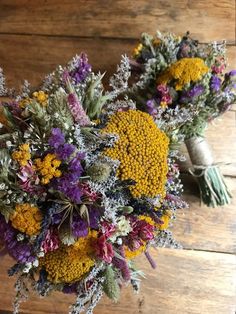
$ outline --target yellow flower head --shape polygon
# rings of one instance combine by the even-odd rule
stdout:
[[[79,280],[84,275],[89,272],[91,268],[94,264],[94,260],[90,256],[94,250],[94,244],[97,237],[97,232],[91,231],[88,236],[84,238],[80,238],[75,244],[70,246],[62,245],[56,250],[48,253],[40,260],[40,265],[45,268],[48,274],[48,278],[54,283],[70,283]]]
[[[143,46],[140,42],[136,48],[134,48],[133,53],[133,57],[137,57],[141,52],[143,48]]]
[[[144,112],[133,110],[122,111],[112,115],[108,124],[103,131],[107,133],[114,133],[118,134],[119,138],[114,147],[106,149],[105,154],[111,158],[120,161],[120,165],[117,172],[117,176],[122,180],[126,180],[131,179],[137,183],[129,188],[131,193],[134,197],[138,198],[143,196],[152,197],[159,195],[164,198],[165,194],[165,189],[166,177],[168,169],[167,160],[169,140],[167,136],[162,131],[158,129],[151,116]]]
[[[168,228],[170,217],[168,214],[166,214],[162,216],[161,219],[163,222],[163,224],[159,225],[159,229],[162,230],[164,230]]]
[[[157,84],[166,84],[171,81],[174,80],[175,82],[175,86],[176,90],[182,90],[186,84],[188,84],[191,82],[195,82],[201,79],[203,75],[207,73],[209,69],[201,58],[182,58],[173,64],[162,73],[157,79]]]
[[[34,100],[35,98],[43,107],[47,106],[48,100],[48,95],[46,93],[42,91],[38,91],[37,93],[37,91],[33,93]]]
[[[35,160],[36,169],[39,171],[42,176],[41,183],[44,184],[48,184],[53,177],[60,177],[61,175],[61,171],[58,169],[56,169],[60,166],[61,162],[61,161],[57,159],[55,154],[50,154],[50,153],[46,155],[42,161],[40,158],[36,159]]]
[[[133,259],[138,256],[142,254],[145,250],[146,249],[146,245],[145,244],[141,246],[140,245],[139,249],[135,250],[136,251],[132,251],[127,247],[125,247],[125,257],[129,260]]]
[[[19,150],[12,153],[12,158],[16,161],[22,166],[26,166],[31,157],[30,151],[29,144],[23,144],[19,146]]]
[[[22,108],[24,108],[31,103],[33,99],[37,101],[40,105],[44,107],[47,106],[48,102],[48,96],[45,92],[41,91],[37,91],[33,93],[33,98],[27,97],[23,99],[19,102],[19,106]]]
[[[25,233],[31,236],[39,233],[41,227],[42,215],[38,207],[32,205],[28,203],[24,203],[26,204],[20,204],[16,205],[15,210],[11,216],[10,217],[11,222],[13,227],[21,232]]]

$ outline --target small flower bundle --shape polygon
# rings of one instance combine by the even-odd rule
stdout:
[[[143,104],[140,108],[153,116],[157,122],[166,123],[166,128],[170,133],[173,143],[179,143],[184,140],[192,162],[193,168],[190,173],[197,178],[203,202],[208,206],[213,207],[228,204],[231,197],[218,166],[214,162],[211,151],[204,137],[204,133],[209,123],[230,109],[232,105],[236,100],[236,69],[225,74],[226,62],[226,48],[225,43],[200,44],[197,40],[191,39],[188,32],[183,38],[170,33],[164,34],[157,32],[156,36],[151,36],[146,33],[142,35],[141,43],[135,48],[133,58],[131,62],[136,83],[131,89],[132,97],[138,100],[138,104]]]
[[[169,150],[169,138],[156,124],[149,114],[136,110],[135,103],[126,97],[122,99],[120,95],[125,93],[130,75],[130,67],[128,57],[123,57],[117,72],[110,80],[111,91],[105,92],[101,80],[103,75],[93,73],[86,57],[84,54],[74,59],[65,67],[60,67],[46,78],[40,90],[31,92],[26,82],[20,95],[14,95],[14,90],[9,90],[2,84],[0,91],[11,94],[11,100],[1,104],[0,196],[0,237],[1,249],[6,251],[16,260],[16,264],[9,270],[9,275],[17,275],[16,289],[17,293],[14,305],[14,313],[18,313],[20,302],[26,298],[30,287],[41,296],[46,296],[53,291],[76,294],[76,300],[69,313],[91,313],[104,292],[113,300],[118,301],[121,286],[130,283],[137,291],[142,273],[136,270],[132,259],[143,252],[153,268],[155,264],[150,255],[148,248],[168,245],[178,247],[168,228],[169,220],[174,219],[176,209],[187,206],[181,199],[182,187],[173,151]]]

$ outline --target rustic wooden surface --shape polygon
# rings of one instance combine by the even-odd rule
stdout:
[[[86,51],[95,71],[107,72],[106,80],[115,69],[122,53],[130,55],[142,31],[153,33],[158,29],[162,31],[172,31],[181,34],[188,30],[202,42],[226,39],[228,43],[229,69],[236,68],[235,7],[235,0],[209,1],[201,0],[154,0],[150,1],[140,0],[135,1],[125,0],[114,1],[110,0],[39,0],[35,1],[25,0],[0,0],[0,64],[7,76],[7,83],[12,86],[20,86],[24,79],[28,79],[34,87],[38,86],[45,75],[54,69],[56,65],[65,63],[77,53]],[[177,240],[183,244],[183,250],[161,249],[153,253],[158,265],[157,271],[153,271],[144,258],[138,259],[138,264],[145,272],[147,278],[143,280],[141,294],[133,295],[130,289],[124,289],[119,304],[113,304],[105,297],[95,310],[95,314],[125,313],[134,314],[236,314],[236,221],[235,217],[236,197],[236,109],[235,107],[220,120],[209,126],[207,138],[213,150],[216,162],[221,163],[222,172],[227,176],[226,181],[235,197],[231,205],[223,208],[210,209],[200,205],[196,185],[188,183],[185,196],[190,205],[189,209],[179,211],[176,221],[172,229]],[[48,299],[40,299],[34,296],[22,308],[22,314],[64,314],[68,312],[68,306],[74,297],[55,294]],[[0,258],[0,314],[12,314],[11,304],[14,293],[13,289],[14,279],[7,279],[6,271],[13,261],[8,257]],[[186,170],[191,165],[187,163]]]
[[[210,0],[190,0],[155,0],[149,1],[143,0],[133,1],[121,0],[117,1],[109,0],[80,0],[69,0],[65,1],[51,0],[39,0],[35,1],[21,0],[1,0],[1,7],[0,16],[1,22],[0,33],[34,34],[38,34],[62,36],[98,37],[119,38],[136,38],[144,31],[153,33],[158,27],[161,31],[174,31],[182,34],[185,30],[189,30],[201,40],[206,41],[213,40],[226,39],[233,42],[235,41],[235,0],[224,0],[220,1]]]
[[[143,279],[141,293],[135,296],[130,288],[123,288],[120,302],[116,304],[112,304],[105,296],[93,314],[118,314],[122,313],[131,314],[158,314],[156,313],[171,314],[181,313],[188,314],[234,314],[236,309],[235,303],[236,297],[236,256],[229,254],[196,251],[160,249],[152,252],[152,256],[157,260],[158,266],[155,271],[151,270],[147,261],[142,257],[137,259],[137,264],[146,272],[146,279]],[[63,296],[56,293],[47,299],[42,299],[32,296],[29,302],[22,305],[22,314],[42,314],[46,313],[61,314],[67,313],[68,307],[75,298],[70,296]],[[0,296],[0,300],[4,300],[4,305],[2,314],[6,311],[11,311],[11,300],[13,296],[13,280],[10,280],[3,274],[9,264],[9,258],[5,258],[1,260],[1,270],[0,277],[1,283]]]

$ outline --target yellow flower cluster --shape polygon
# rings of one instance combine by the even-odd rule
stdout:
[[[39,171],[42,176],[41,183],[44,184],[48,184],[53,177],[60,177],[61,175],[61,171],[58,169],[56,169],[60,166],[61,162],[61,161],[57,159],[55,154],[52,154],[50,153],[46,155],[42,161],[40,158],[36,159],[35,160],[36,169]]]
[[[32,205],[28,203],[23,203],[25,204],[20,204],[16,205],[15,210],[11,216],[10,217],[11,222],[13,227],[21,232],[25,233],[30,236],[35,235],[39,233],[41,227],[42,215],[38,207]]]
[[[125,257],[129,260],[130,260],[140,255],[145,251],[146,247],[146,245],[143,245],[139,247],[140,248],[134,251],[132,251],[127,247],[125,247]]]
[[[143,46],[140,42],[140,44],[138,44],[138,46],[134,48],[133,53],[133,57],[137,57],[141,52],[143,48]]]
[[[34,99],[38,100],[36,101],[39,102],[43,107],[47,106],[48,100],[48,96],[45,92],[41,91],[36,92],[38,91],[34,92],[33,95]]]
[[[153,226],[156,226],[156,223],[155,222],[151,217],[143,215],[140,215],[138,216],[139,220],[143,220],[149,224]]]
[[[182,90],[186,84],[200,80],[204,74],[206,74],[209,70],[209,69],[201,58],[183,58],[173,64],[168,68],[159,76],[157,80],[157,84],[165,84],[172,80],[175,80],[175,86],[176,90]]]
[[[164,230],[168,228],[170,216],[167,214],[166,214],[162,216],[161,219],[163,222],[163,224],[159,225],[159,229],[162,230]]]
[[[47,106],[48,102],[48,96],[45,92],[41,91],[37,91],[33,93],[33,98],[29,98],[29,97],[23,99],[19,102],[19,106],[22,108],[24,108],[31,103],[33,99],[37,101],[40,105],[44,107]]]
[[[62,245],[56,250],[48,253],[40,260],[41,267],[44,267],[48,274],[48,279],[55,283],[70,283],[78,280],[89,271],[94,264],[94,260],[90,257],[93,251],[94,243],[97,237],[97,232],[91,230],[89,234],[86,238],[80,238],[75,244],[70,246]]]
[[[163,224],[159,224],[154,221],[151,217],[143,215],[138,216],[139,220],[144,220],[149,224],[159,229],[160,230],[164,230],[168,228],[169,222],[170,217],[168,213],[167,213],[161,217],[160,220],[164,221],[163,222]]]
[[[22,166],[26,166],[28,161],[31,157],[30,151],[29,144],[23,144],[19,146],[19,150],[12,153],[12,158],[16,161]]]
[[[119,138],[113,147],[106,150],[105,154],[111,158],[120,161],[120,165],[117,172],[117,176],[122,180],[126,180],[131,179],[137,183],[129,188],[131,193],[134,197],[138,198],[143,196],[152,197],[159,195],[164,198],[165,194],[165,189],[166,177],[168,169],[167,160],[169,140],[167,136],[162,131],[158,129],[151,116],[144,112],[133,110],[118,112],[111,117],[108,125],[104,128],[103,132],[110,133],[114,133],[118,134]]]

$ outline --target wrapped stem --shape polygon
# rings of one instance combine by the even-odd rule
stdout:
[[[201,199],[203,203],[210,207],[222,206],[230,203],[231,195],[224,181],[224,178],[220,171],[219,167],[214,164],[214,160],[209,146],[205,138],[198,136],[185,140],[185,142],[191,161],[193,165],[193,171],[190,172],[197,179],[199,186],[201,195]]]

